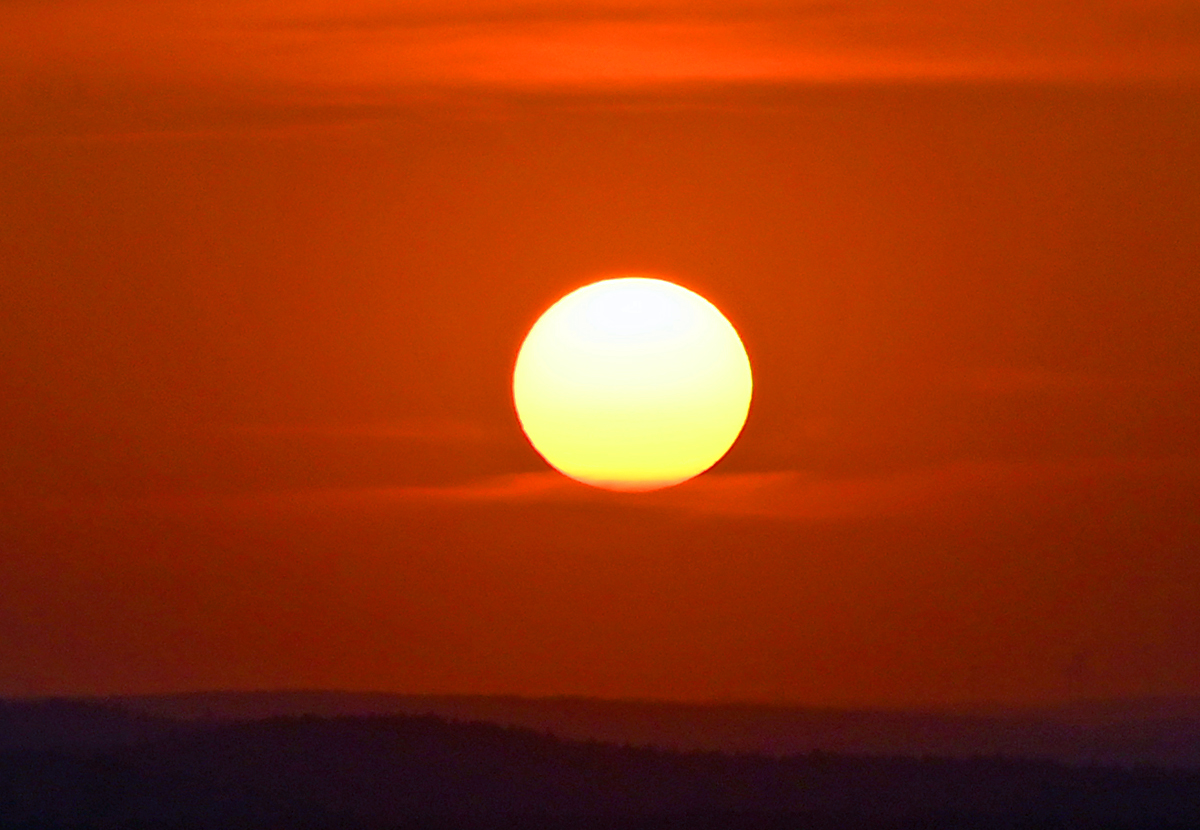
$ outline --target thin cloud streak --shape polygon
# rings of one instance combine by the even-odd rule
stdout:
[[[477,423],[459,420],[412,419],[407,420],[354,424],[242,424],[230,426],[213,426],[212,431],[260,437],[297,438],[356,438],[428,442],[475,443],[488,441],[496,437],[493,433]]]
[[[375,31],[403,28],[452,25],[574,23],[593,21],[626,22],[697,20],[724,21],[751,20],[807,20],[846,16],[851,10],[846,4],[817,2],[789,4],[750,2],[739,3],[660,0],[656,3],[637,2],[519,3],[443,3],[433,6],[411,4],[402,9],[364,4],[360,7],[342,9],[342,13],[330,15],[327,9],[291,6],[286,15],[264,17],[259,24],[265,29],[292,29],[328,32],[347,31]]]
[[[965,4],[933,0],[912,4],[883,0],[838,4],[727,3],[698,5],[675,2],[512,5],[498,2],[414,3],[401,12],[377,2],[274,4],[259,1],[225,4],[176,3],[166,4],[93,0],[60,4],[0,3],[0,93],[10,104],[43,96],[46,79],[76,78],[87,87],[79,95],[104,97],[143,87],[216,90],[253,99],[283,100],[315,96],[323,100],[385,99],[407,89],[433,86],[503,88],[612,88],[701,83],[792,83],[813,81],[951,79],[1130,80],[1200,78],[1200,16],[1191,5],[1114,3],[1084,11],[1072,3]]]
[[[708,474],[676,487],[643,494],[609,493],[575,483],[553,472],[522,474],[444,488],[404,488],[392,492],[398,500],[486,502],[612,502],[628,506],[663,509],[708,516],[747,517],[793,521],[815,521],[917,515],[944,509],[949,504],[958,505],[984,494],[1016,493],[1127,478],[1196,478],[1200,465],[1195,460],[1171,459],[1104,458],[1022,462],[963,461],[937,466],[869,476],[825,478],[798,471]]]
[[[411,3],[398,13],[394,6],[362,0],[336,6],[314,0],[283,7],[258,0],[218,4],[79,0],[65,3],[0,3],[0,143],[74,136],[201,135],[215,131],[291,129],[371,120],[415,104],[473,112],[510,94],[718,96],[743,90],[781,89],[807,84],[948,82],[1129,83],[1200,83],[1200,15],[1179,4],[1144,7],[1118,2],[1085,12],[1065,1],[972,6],[933,0],[910,4],[888,1],[799,5],[765,2],[696,5],[668,0],[641,4],[610,2],[515,5],[498,2]]]
[[[636,494],[603,491],[574,481],[552,471],[530,472],[490,477],[452,485],[346,489],[316,489],[215,496],[158,497],[123,503],[123,509],[177,512],[244,512],[304,510],[377,510],[460,505],[603,505],[620,508],[657,510],[704,517],[743,518],[796,522],[815,522],[922,516],[958,511],[987,498],[1068,492],[1087,486],[1121,481],[1182,482],[1200,480],[1200,459],[1091,458],[1054,461],[961,461],[938,466],[856,477],[828,478],[797,471],[706,474],[676,487]]]

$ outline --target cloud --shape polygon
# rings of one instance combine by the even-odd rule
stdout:
[[[260,437],[308,439],[306,438],[354,438],[430,442],[487,442],[495,437],[491,431],[474,422],[459,420],[429,418],[346,424],[328,423],[306,424],[247,424],[212,427],[213,431]]]
[[[925,515],[959,510],[984,498],[1006,497],[1077,489],[1099,482],[1133,478],[1196,477],[1200,472],[1200,463],[1182,460],[1098,458],[1055,461],[965,461],[868,475],[829,477],[793,471],[706,475],[678,487],[646,494],[644,506],[709,516],[748,517],[799,522]],[[636,497],[629,497],[626,502],[634,505]]]
[[[508,96],[651,93],[702,106],[730,107],[726,93],[818,83],[939,81],[1200,82],[1200,16],[1191,4],[1116,2],[1083,8],[1069,0],[978,4],[942,0],[787,3],[780,0],[509,2],[502,0],[413,0],[400,6],[380,0],[299,0],[295,3],[101,0],[41,3],[0,1],[0,138],[10,142],[48,137],[117,136],[136,141],[162,134],[189,137],[233,130],[276,131],[355,124],[423,105],[475,115]]]
[[[594,21],[666,21],[703,19],[721,21],[754,19],[809,20],[846,15],[850,10],[846,4],[825,2],[799,3],[771,2],[744,2],[689,0],[607,0],[584,0],[580,2],[522,2],[511,0],[459,0],[459,2],[409,3],[400,9],[391,4],[365,3],[343,5],[334,13],[322,5],[308,4],[290,5],[284,15],[269,10],[261,19],[263,27],[304,29],[320,31],[376,31],[403,28],[451,25],[572,23]]]
[[[122,509],[179,512],[357,510],[383,510],[476,505],[587,505],[624,510],[650,510],[705,517],[742,518],[792,522],[815,522],[957,514],[1010,497],[1037,503],[1050,496],[1119,481],[1174,482],[1200,480],[1200,459],[1082,458],[1057,461],[968,461],[869,475],[830,477],[795,471],[709,473],[678,486],[648,493],[616,493],[586,486],[550,470],[495,476],[450,485],[341,489],[313,489],[231,495],[159,497],[124,503]]]
[[[947,0],[860,0],[841,3],[715,2],[588,0],[584,2],[526,3],[495,0],[412,1],[403,6],[371,0],[337,3],[309,0],[284,5],[257,0],[218,3],[78,0],[69,3],[0,3],[0,78],[8,76],[8,102],[40,97],[45,79],[80,78],[84,95],[119,98],[134,87],[213,89],[261,100],[389,100],[402,91],[433,86],[499,88],[618,88],[668,84],[777,83],[873,79],[1006,78],[1075,80],[1200,77],[1200,17],[1194,4],[1117,2],[1083,7],[1068,0],[971,5]]]

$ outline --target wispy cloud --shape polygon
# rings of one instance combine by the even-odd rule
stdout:
[[[177,511],[210,511],[411,509],[435,506],[510,505],[588,505],[618,509],[654,510],[700,516],[759,519],[792,522],[834,521],[951,513],[995,497],[1032,497],[1118,481],[1200,481],[1200,459],[1083,458],[1054,461],[966,461],[871,475],[830,477],[795,471],[707,474],[673,488],[638,494],[610,492],[586,486],[552,471],[511,474],[447,485],[344,489],[312,489],[219,496],[160,497],[126,504],[125,508]]]
[[[403,7],[373,3],[345,4],[336,11],[314,4],[290,5],[283,14],[266,9],[257,19],[264,28],[288,28],[327,31],[361,30],[374,31],[390,29],[450,25],[574,23],[594,21],[631,22],[692,20],[731,21],[752,19],[807,20],[844,16],[854,11],[848,4],[832,2],[789,3],[752,0],[744,2],[689,0],[659,0],[655,2],[619,0],[581,0],[577,2],[521,2],[517,0],[498,0],[491,2],[462,0],[435,4],[409,3]]]
[[[232,129],[273,131],[356,123],[423,102],[475,112],[483,95],[667,92],[726,107],[722,92],[813,83],[1012,80],[1061,82],[1200,81],[1200,14],[1191,2],[1140,4],[1125,0],[1085,8],[1066,0],[966,3],[943,0],[855,0],[793,4],[774,0],[714,2],[591,0],[527,3],[486,0],[386,3],[381,0],[300,0],[296,3],[99,0],[48,3],[0,1],[0,135],[10,142],[50,136],[200,136]]]
[[[983,496],[1066,489],[1115,479],[1200,477],[1200,461],[1180,459],[1099,458],[1052,461],[966,461],[885,473],[839,477],[820,476],[800,471],[783,471],[705,475],[676,487],[644,494],[611,494],[574,484],[552,473],[533,474],[432,491],[407,491],[401,498],[446,498],[469,501],[605,501],[625,506],[669,510],[709,516],[752,517],[790,521],[811,521],[917,515],[959,506]]]
[[[198,87],[263,96],[385,97],[413,87],[598,87],[741,82],[765,83],[864,79],[1013,78],[1079,79],[1200,77],[1200,13],[1194,3],[1122,1],[1084,6],[1065,0],[965,4],[948,0],[859,0],[837,3],[790,3],[755,0],[713,2],[586,0],[580,2],[530,3],[470,0],[397,4],[371,0],[335,4],[310,0],[283,5],[256,0],[223,3],[80,0],[60,3],[9,2],[0,4],[0,93],[12,100],[39,96],[46,77],[85,78],[85,96],[112,93],[120,84],[180,89]]]
[[[430,442],[485,442],[495,437],[494,433],[478,423],[461,420],[427,418],[365,423],[291,423],[269,424],[238,424],[230,426],[214,426],[210,430],[250,436],[304,439],[311,438],[354,438]]]

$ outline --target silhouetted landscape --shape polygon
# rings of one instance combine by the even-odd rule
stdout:
[[[1077,764],[1148,765],[1200,769],[1200,698],[1164,698],[1067,704],[1041,707],[979,707],[949,711],[861,710],[733,703],[707,704],[566,697],[542,698],[475,695],[413,695],[304,691],[284,692],[221,692],[108,698],[101,701],[133,713],[182,720],[252,720],[283,716],[435,715],[453,721],[479,721],[533,729],[567,739],[650,746],[681,751],[714,751],[782,756],[817,751],[857,755],[906,755],[966,758],[983,755],[1031,758]]]
[[[526,728],[424,715],[282,715],[230,721],[238,706],[268,708],[381,706],[390,696],[308,695],[222,695],[124,699],[11,701],[0,705],[0,823],[11,828],[122,827],[463,827],[893,828],[938,826],[989,827],[1185,828],[1200,824],[1200,767],[1076,764],[1011,756],[855,755],[818,750],[775,757],[761,753],[676,750],[567,739]],[[655,708],[678,725],[701,710],[716,724],[734,708],[551,700],[523,702],[527,709],[589,708],[592,712]],[[798,719],[802,710],[780,709],[774,714]],[[495,699],[492,707],[514,709],[517,702]],[[488,698],[459,700],[483,708]],[[416,705],[416,697],[391,701]]]

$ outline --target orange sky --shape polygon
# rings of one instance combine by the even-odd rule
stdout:
[[[223,688],[325,687],[414,692],[565,694],[891,706],[1200,693],[1200,248],[1200,8],[1193,3],[988,3],[724,4],[292,3],[7,2],[0,12],[0,694],[102,693]],[[553,300],[589,279],[631,269],[674,278],[717,303],[739,330],[755,369],[755,397],[744,435],[712,473],[681,487],[643,496],[596,493],[550,473],[520,435],[509,396],[510,369],[525,330]]]

